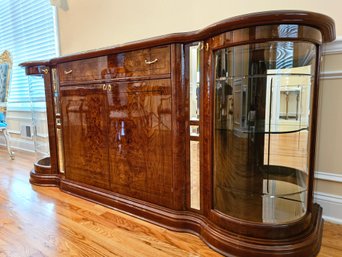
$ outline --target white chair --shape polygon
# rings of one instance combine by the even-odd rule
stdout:
[[[10,81],[10,77],[12,65],[12,62],[10,54],[8,51],[4,51],[0,56],[0,132],[2,132],[5,138],[5,141],[9,155],[13,161],[14,157],[14,153],[11,151],[10,144],[10,135],[7,130],[6,115],[7,98],[9,85]]]

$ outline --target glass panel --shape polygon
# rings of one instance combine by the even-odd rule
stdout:
[[[264,43],[238,46],[219,50],[215,52],[215,80],[214,155],[214,208],[223,213],[241,219],[258,222],[269,223],[283,223],[293,221],[305,215],[307,204],[308,162],[309,151],[308,146],[310,115],[310,106],[311,90],[315,68],[315,57],[316,49],[313,44],[301,42],[268,42]]]
[[[38,98],[34,98],[31,103],[32,119],[32,138],[34,142],[35,151],[37,159],[38,160],[45,158],[50,155],[49,149],[49,145],[48,128],[46,108],[45,94],[43,94]],[[42,85],[43,81],[43,78],[39,76],[29,76],[29,94],[33,96],[35,95],[36,91],[35,85],[38,84]]]
[[[197,125],[190,125],[190,136],[200,137],[199,136],[199,126]]]
[[[200,44],[191,46],[189,48],[189,73],[190,80],[189,91],[189,120],[197,125],[190,125],[190,130],[189,132],[191,137],[199,137],[199,127],[200,113],[200,50],[201,42]],[[200,145],[199,141],[194,141],[190,140],[189,144],[190,154],[190,207],[194,209],[200,210],[200,149]]]
[[[190,165],[191,169],[190,176],[190,204],[191,208],[199,210],[200,208],[200,165],[199,152],[200,154],[199,147],[199,141],[190,141],[190,158],[191,162]]]
[[[190,120],[199,120],[200,111],[200,97],[199,99],[200,93],[200,77],[199,64],[200,60],[199,55],[200,48],[198,44],[194,46],[190,46],[189,50],[190,66],[189,68],[190,72],[190,98],[189,96],[190,103],[190,107],[189,105],[190,111]]]

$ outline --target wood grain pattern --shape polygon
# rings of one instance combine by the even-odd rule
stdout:
[[[0,147],[0,256],[20,257],[31,256],[46,256],[50,257],[57,256],[90,256],[94,257],[101,256],[118,256],[127,257],[144,256],[148,257],[153,256],[208,256],[212,257],[221,255],[212,250],[197,237],[186,233],[173,232],[127,215],[64,193],[56,188],[36,187],[29,184],[27,171],[31,168],[35,158],[34,154],[17,151],[16,161],[9,161],[5,147]]]
[[[153,75],[170,74],[170,45],[167,46],[148,48],[140,50],[120,53],[80,60],[62,63],[57,65],[58,72],[61,86],[76,82],[80,82],[102,80],[109,81],[116,78],[131,78],[144,77]],[[150,64],[145,62],[154,62]]]
[[[57,188],[36,187],[29,184],[27,171],[31,168],[35,158],[34,154],[16,151],[16,160],[10,161],[4,147],[0,147],[0,256],[22,257],[29,256],[113,256],[181,256],[204,256],[212,257],[221,255],[212,250],[197,237],[187,233],[174,232],[85,200],[71,196],[62,192]],[[318,257],[342,257],[342,226],[325,222],[322,247]]]
[[[108,128],[107,103],[106,96],[101,85],[94,85],[85,87],[76,87],[62,88],[60,92],[61,96],[61,112],[63,131],[64,154],[65,162],[65,170],[66,178],[78,182],[85,183],[102,188],[109,189],[108,150]]]
[[[171,81],[168,79],[164,80],[154,80],[131,83],[115,83],[113,90],[109,94],[109,156],[111,180],[111,190],[118,193],[172,208],[173,202],[172,138],[171,115],[171,105],[172,101],[171,92]]]

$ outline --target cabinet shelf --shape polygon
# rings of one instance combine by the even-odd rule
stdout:
[[[266,74],[260,74],[246,75],[236,76],[220,77],[216,77],[216,81],[220,81],[237,80],[247,79],[254,78],[266,78],[270,76],[291,76],[310,77],[314,78],[313,77],[315,76],[311,74],[297,73],[268,73]]]

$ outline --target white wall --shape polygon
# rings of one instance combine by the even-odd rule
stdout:
[[[200,29],[213,23],[227,18],[246,13],[279,9],[288,10],[292,9],[297,10],[306,10],[323,13],[328,15],[335,19],[337,26],[337,34],[342,36],[342,2],[334,0],[296,0],[276,1],[264,0],[252,1],[242,0],[238,1],[226,0],[171,0],[128,0],[124,1],[114,0],[58,0],[63,7],[58,9],[60,40],[61,54],[68,54],[86,50],[99,48],[132,41],[171,33],[195,30]]]

